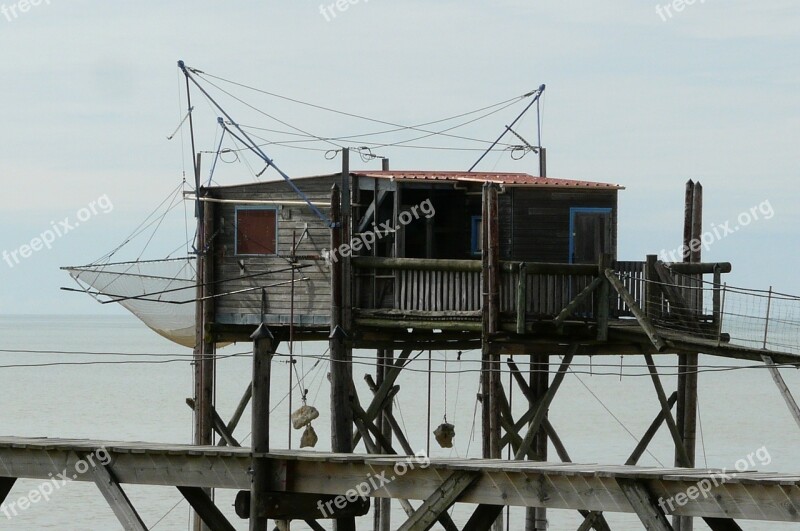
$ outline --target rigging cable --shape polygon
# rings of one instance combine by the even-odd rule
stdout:
[[[382,120],[337,110],[325,107],[280,95],[230,80],[204,72],[197,72],[200,77],[209,77],[250,90],[295,103],[330,112],[350,117],[384,125],[396,128],[391,130],[371,133],[367,133],[350,137],[344,137],[342,139],[381,135],[406,130],[414,130],[427,133],[432,132],[421,128],[449,121],[474,114],[503,105],[516,103],[535,94],[535,91],[475,110],[460,114],[450,117],[420,124],[413,126],[407,126]],[[221,90],[221,88],[206,79],[206,81]],[[488,143],[487,141],[472,139],[473,140]]]

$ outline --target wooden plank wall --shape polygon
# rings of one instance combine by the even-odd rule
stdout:
[[[574,190],[522,188],[512,188],[504,195],[513,194],[513,206],[510,227],[506,228],[501,217],[501,232],[511,230],[511,255],[515,261],[569,263],[569,253],[570,208],[576,207],[587,208],[611,208],[613,229],[612,234],[612,255],[616,258],[617,238],[617,190]]]
[[[215,293],[228,293],[243,289],[262,287],[283,282],[287,284],[267,288],[267,322],[271,324],[289,324],[291,312],[291,271],[288,270],[294,232],[298,240],[307,226],[308,234],[298,246],[296,253],[300,258],[296,264],[307,267],[296,271],[294,279],[305,278],[310,280],[295,282],[294,311],[296,325],[328,325],[330,316],[330,267],[321,254],[330,247],[330,228],[314,214],[308,206],[294,204],[277,207],[278,243],[276,256],[235,256],[235,204],[217,203],[217,227],[222,227],[215,240],[215,279],[223,281],[215,286]],[[249,292],[226,295],[217,299],[216,321],[221,324],[256,324],[260,321],[261,303],[261,291],[257,289]],[[211,192],[216,199],[241,200],[300,201],[300,197],[283,180],[246,185],[212,188]],[[340,179],[339,175],[298,179],[293,182],[315,203],[330,204],[330,188]],[[275,270],[286,271],[253,277],[248,276]],[[329,206],[318,206],[323,213],[329,214]],[[239,261],[244,262],[244,271],[240,266]]]

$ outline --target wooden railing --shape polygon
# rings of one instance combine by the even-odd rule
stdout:
[[[359,310],[392,310],[421,316],[442,317],[454,316],[472,320],[478,319],[483,306],[482,265],[481,260],[445,260],[394,258],[356,257],[351,260],[355,270],[354,299]],[[525,323],[554,319],[572,303],[569,313],[570,319],[587,320],[598,319],[600,293],[607,293],[608,318],[634,317],[631,309],[616,290],[588,289],[606,283],[604,269],[601,273],[599,265],[501,262],[499,278],[499,309],[501,322],[517,322],[517,329],[521,331]],[[670,314],[670,304],[663,294],[648,294],[659,281],[647,281],[647,262],[617,261],[609,264],[636,306],[657,320]],[[721,268],[715,264],[673,264],[670,269],[681,274],[674,286],[690,299],[694,285],[686,285],[686,274],[699,279],[712,272],[718,282],[720,273],[730,271],[730,265]],[[576,305],[573,301],[585,290],[585,294]],[[698,315],[698,321],[703,321],[707,316]]]

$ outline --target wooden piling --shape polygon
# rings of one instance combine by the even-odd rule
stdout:
[[[270,461],[265,456],[270,450],[269,427],[271,362],[275,352],[276,342],[268,327],[262,323],[251,337],[253,341],[252,412],[251,428],[252,432],[252,472],[250,515],[250,531],[268,531],[268,520],[263,514],[264,501],[270,490]]]
[[[331,443],[333,452],[342,453],[351,453],[353,449],[352,429],[353,419],[350,399],[352,382],[350,362],[347,347],[345,343],[345,331],[342,326],[343,285],[342,280],[343,270],[342,261],[337,252],[332,261],[331,268],[331,323],[329,341],[331,366],[330,370],[331,392]],[[343,233],[341,207],[341,192],[338,185],[334,185],[331,194],[331,249],[336,250],[342,245]],[[336,520],[334,527],[336,531],[355,531],[355,518],[341,518]]]
[[[215,357],[215,344],[210,332],[210,327],[214,320],[213,280],[214,276],[214,204],[210,202],[202,202],[198,211],[198,246],[199,254],[197,275],[195,332],[196,344],[194,351],[194,398],[196,405],[194,412],[194,443],[198,445],[213,445],[213,410]],[[208,529],[196,513],[193,527],[194,531],[207,531]],[[198,153],[196,168],[199,173],[201,159]],[[205,493],[213,500],[213,492],[207,489]],[[202,190],[197,195],[204,194]]]
[[[529,387],[532,395],[528,397],[529,408],[535,407],[537,402],[543,399],[547,393],[549,385],[549,354],[530,354]],[[547,529],[547,512],[545,508],[527,508],[526,513],[525,531],[543,531]],[[548,438],[544,425],[549,415],[545,414],[542,426],[536,435],[532,446],[536,461],[547,461]]]

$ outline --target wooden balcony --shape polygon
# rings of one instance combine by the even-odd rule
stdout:
[[[721,286],[721,274],[730,271],[730,264],[663,264],[652,259],[650,264],[645,261],[615,261],[607,265],[516,262],[500,262],[495,299],[498,311],[498,329],[524,334],[535,324],[546,322],[560,324],[568,320],[603,326],[607,321],[637,317],[631,305],[657,323],[680,323],[705,337],[718,335],[719,300],[714,295]],[[439,260],[399,258],[353,257],[355,314],[360,325],[391,328],[431,327],[451,330],[482,331],[485,310],[490,302],[484,277],[484,265],[481,260]],[[625,295],[607,277],[612,273]]]

